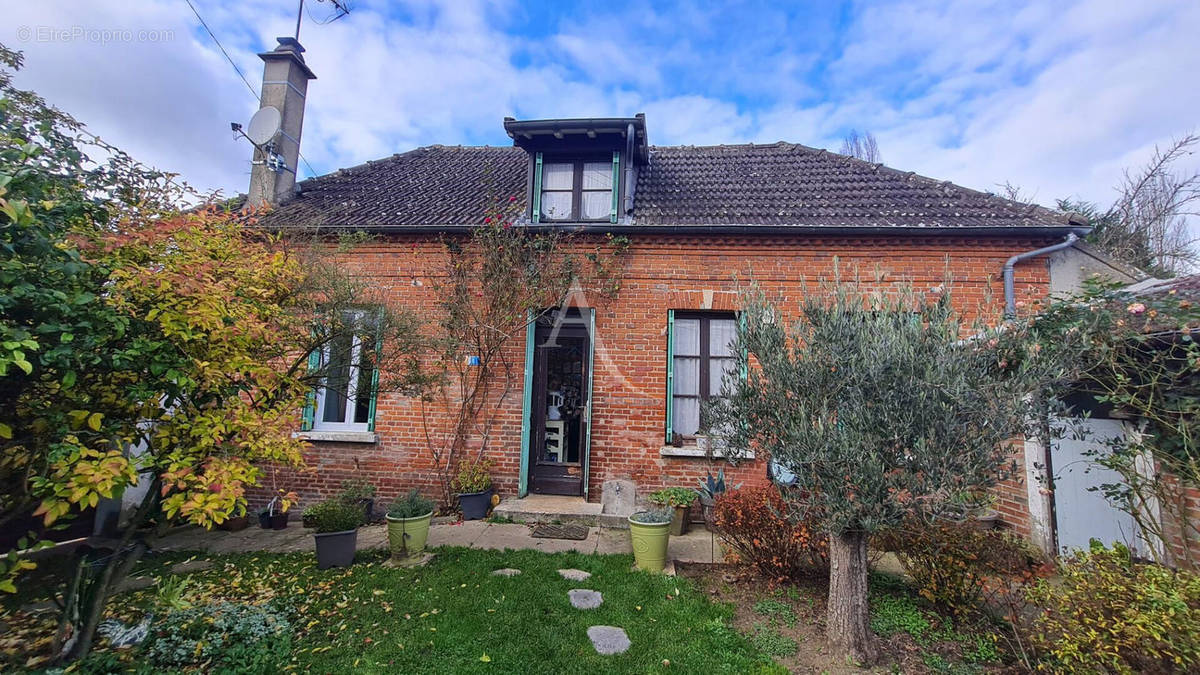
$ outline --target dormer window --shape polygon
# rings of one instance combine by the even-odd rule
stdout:
[[[530,223],[629,223],[632,216],[638,169],[649,162],[649,154],[644,115],[640,114],[630,118],[553,119],[520,121],[505,117],[504,127],[515,144],[529,154],[528,215]]]
[[[611,161],[597,161],[590,159],[581,159],[570,161],[542,161],[541,166],[541,178],[539,207],[540,221],[608,221],[616,215],[616,200],[612,190],[618,179],[619,155],[615,152]]]

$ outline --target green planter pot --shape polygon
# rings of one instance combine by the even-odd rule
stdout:
[[[653,572],[661,572],[665,566],[670,533],[672,522],[650,524],[637,522],[630,517],[629,524],[636,567],[642,570]]]
[[[427,514],[411,518],[397,518],[390,516],[386,516],[388,531],[389,547],[393,558],[400,558],[410,557],[420,554],[424,549],[427,541],[433,510]]]

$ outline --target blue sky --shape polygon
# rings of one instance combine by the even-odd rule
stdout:
[[[1155,146],[1198,127],[1200,1],[1057,0],[738,3],[357,0],[350,16],[323,26],[313,20],[329,15],[329,3],[311,0],[300,37],[318,79],[311,86],[301,151],[319,174],[427,144],[506,144],[501,118],[647,114],[652,144],[700,144],[789,141],[836,150],[846,129],[872,130],[888,165],[990,191],[1009,180],[1044,204],[1066,195],[1108,202],[1124,168],[1146,162]],[[18,80],[89,124],[92,130],[146,161],[181,174],[202,188],[243,191],[248,179],[248,147],[229,132],[229,121],[247,121],[257,104],[182,0],[44,0],[8,8],[0,41],[26,51],[27,68]],[[257,54],[294,29],[295,0],[192,0],[256,89],[262,78]],[[170,37],[156,40],[36,39],[38,27],[161,31]]]

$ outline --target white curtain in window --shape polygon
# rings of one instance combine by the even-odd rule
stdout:
[[[544,163],[542,170],[542,189],[547,190],[569,190],[573,189],[574,167],[573,163]]]
[[[590,220],[602,219],[609,216],[611,211],[611,191],[592,191],[582,193],[582,218]]]
[[[541,213],[543,217],[550,219],[562,219],[569,218],[571,214],[572,200],[572,192],[543,192],[541,199]]]
[[[709,321],[710,330],[709,343],[711,356],[733,356],[732,345],[736,336],[736,321],[731,319],[713,319]]]
[[[700,319],[675,319],[674,324],[674,354],[679,355],[700,356]]]
[[[709,392],[711,396],[723,396],[726,392],[723,391],[722,386],[726,374],[734,372],[736,367],[736,362],[734,359],[714,358],[709,361]]]
[[[673,432],[683,435],[693,435],[699,430],[700,404],[699,399],[683,398],[675,398],[674,403]]]
[[[700,360],[696,358],[675,357],[673,379],[674,394],[700,395]]]
[[[583,173],[582,190],[611,190],[612,186],[612,164],[607,162],[588,162],[583,165]]]

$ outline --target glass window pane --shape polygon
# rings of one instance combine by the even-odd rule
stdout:
[[[373,359],[368,358],[369,352],[374,347],[373,339],[361,339],[361,350],[357,371],[357,386],[355,392],[355,405],[353,422],[366,424],[369,420],[370,404],[372,396]]]
[[[542,170],[542,188],[546,190],[569,190],[573,189],[574,167],[573,163],[544,163]]]
[[[612,186],[612,162],[588,162],[583,165],[583,175],[582,188],[585,190],[611,190]]]
[[[590,220],[608,218],[611,213],[611,191],[591,191],[582,193],[582,218]]]
[[[699,399],[675,398],[672,423],[674,433],[685,435],[694,435],[699,428],[700,407]]]
[[[675,355],[683,355],[700,356],[700,319],[675,319],[674,326],[673,346]]]
[[[324,407],[321,418],[322,421],[340,423],[345,421],[346,403],[350,373],[350,358],[352,338],[349,334],[344,333],[334,339],[329,348],[324,387]]]
[[[729,358],[712,358],[709,363],[709,395],[714,397],[723,395],[722,387],[726,373],[733,373],[736,369],[736,360]]]
[[[699,395],[700,363],[699,358],[682,358],[676,357],[674,361],[673,378],[673,394],[682,394]]]
[[[712,319],[709,323],[710,328],[709,341],[710,355],[715,356],[734,356],[731,347],[736,335],[737,325],[734,319]]]
[[[566,219],[571,217],[572,203],[572,192],[543,192],[541,199],[541,213],[543,217],[550,219]]]

